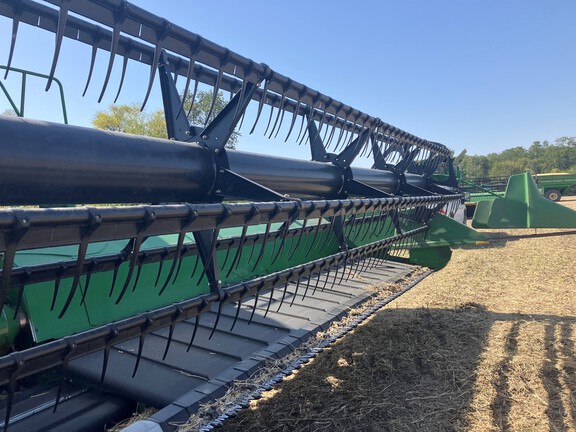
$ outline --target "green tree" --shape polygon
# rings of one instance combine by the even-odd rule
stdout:
[[[110,105],[108,110],[97,111],[92,121],[92,125],[96,128],[110,131],[162,138],[167,138],[166,125],[163,111],[159,110],[150,113],[145,111],[140,111],[140,104],[132,104],[128,105]]]
[[[463,179],[473,179],[484,178],[488,176],[490,165],[488,158],[486,156],[468,155],[464,155],[459,165],[463,175]]]
[[[110,105],[108,109],[96,112],[91,124],[96,128],[111,131],[163,138],[167,138],[165,118],[162,109],[151,112],[141,111],[139,103],[129,105]],[[213,93],[209,91],[199,91],[196,95],[194,104],[191,105],[192,94],[188,93],[185,100],[184,109],[188,116],[189,121],[192,125],[201,127],[213,120],[216,116],[227,104],[221,92],[219,92],[211,111]],[[240,134],[234,131],[226,145],[227,148],[235,149]]]

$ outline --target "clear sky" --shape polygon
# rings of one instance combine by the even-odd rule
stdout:
[[[256,0],[235,1],[133,0],[135,4],[258,62],[266,63],[275,70],[352,106],[423,138],[443,143],[457,152],[467,148],[469,154],[485,154],[516,146],[528,147],[535,140],[552,140],[576,133],[576,0],[479,0],[327,1],[295,0],[280,2]],[[113,83],[103,102],[96,104],[107,62],[107,54],[100,51],[92,83],[85,97],[81,97],[89,67],[90,49],[77,42],[65,41],[56,73],[65,85],[71,123],[88,126],[96,110],[105,108],[112,102],[116,87]],[[53,34],[22,27],[18,36],[14,66],[48,73],[54,42]],[[308,158],[304,148],[262,140],[263,131],[250,135],[243,129],[238,149]],[[132,63],[128,69],[129,82],[118,102],[125,103],[142,101],[145,92],[148,69]],[[29,115],[36,115],[31,106],[41,107],[45,116],[58,120],[58,113],[47,96],[30,88]],[[6,64],[10,37],[11,21],[0,16],[0,64]],[[156,86],[148,107],[161,108],[159,90]],[[0,96],[0,111],[7,106]],[[113,79],[119,80],[119,67]]]

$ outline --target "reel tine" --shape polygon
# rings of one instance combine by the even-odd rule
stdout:
[[[84,97],[88,89],[92,76],[96,58],[97,52],[97,46],[93,45],[92,49],[90,66],[86,84],[83,92],[82,95]]]
[[[212,248],[209,253],[207,262],[203,265],[203,269],[199,278],[197,282],[197,285],[199,285],[206,274],[208,269],[212,262],[212,260],[215,254],[216,244],[217,240],[220,230],[219,228],[215,228],[213,231],[213,235],[211,243],[210,243]]]
[[[296,245],[288,258],[288,260],[291,260],[295,254],[298,249],[299,246],[304,232],[307,225],[308,219],[303,219],[303,223],[301,229],[300,227],[300,231]]]
[[[109,293],[109,298],[112,296],[115,286],[116,283],[120,265],[124,262],[125,258],[125,254],[123,250],[119,255],[115,262],[115,266],[113,272],[112,282]]]
[[[269,82],[269,80],[267,79],[264,86],[261,98],[259,102],[256,118],[252,127],[249,133],[251,135],[254,131],[257,123],[258,123],[262,110],[264,104],[267,98],[267,94]]]
[[[285,299],[287,291],[288,285],[292,276],[293,276],[293,271],[290,271],[287,277],[286,276],[283,292],[282,297],[279,305],[276,312],[280,312],[279,311]]]
[[[296,286],[294,294],[290,304],[290,308],[293,304],[295,299],[296,299],[298,292],[300,283],[302,276],[306,269],[303,267],[302,267],[299,272],[298,278],[296,282]]]
[[[312,277],[312,275],[317,266],[318,265],[314,264],[307,279],[306,287],[304,293],[302,297],[302,301],[306,298],[309,288]]]
[[[194,328],[190,341],[187,348],[186,352],[189,352],[192,346],[196,336],[199,325],[200,317],[200,311],[198,311],[195,319]]]
[[[18,245],[20,241],[28,231],[30,224],[30,220],[27,214],[21,210],[16,209],[12,211],[14,217],[13,230],[5,234],[6,242],[2,266],[0,293],[0,314],[2,310],[9,290],[12,271],[13,271],[14,261]]]
[[[232,239],[228,241],[228,244],[226,250],[225,258],[223,261],[221,268],[225,268],[228,261],[230,255],[230,251],[235,241],[236,240]]]
[[[178,271],[180,268],[183,257],[182,251],[186,233],[182,230],[179,234],[177,241],[177,244],[174,257],[168,274],[158,294],[158,295],[162,295],[173,275],[176,268],[178,262]],[[162,258],[159,265],[158,273],[155,286],[157,285],[160,275],[162,271],[162,267],[164,260],[168,253],[168,251],[165,247],[165,254]],[[174,278],[173,284],[175,282],[178,272]]]
[[[219,92],[220,87],[223,74],[222,65],[218,73],[217,79],[215,85],[212,96],[212,98],[208,113],[206,117],[205,123],[204,126],[207,126],[212,116],[215,105],[216,99],[218,98]]]
[[[132,239],[133,246],[131,254],[131,259],[130,259],[128,272],[123,286],[119,295],[115,303],[116,305],[119,304],[126,292],[129,285],[131,281],[134,270],[136,266],[136,262],[138,259],[139,252],[142,241],[142,236],[138,236],[134,239]]]
[[[329,135],[327,140],[324,140],[327,149],[329,149],[335,133],[337,122],[337,116],[335,115],[334,114],[332,127],[330,131],[330,135]]]
[[[91,234],[97,229],[101,222],[101,217],[90,210],[90,220],[88,225],[84,230],[78,249],[75,274],[69,294],[59,315],[59,320],[63,317],[70,305],[77,290],[79,284],[83,269],[90,238]]]
[[[232,325],[231,326],[229,331],[232,332],[238,319],[242,304],[242,296],[240,296],[238,300],[238,301],[235,314]]]
[[[60,5],[58,17],[58,24],[55,39],[55,47],[50,71],[45,90],[46,92],[50,89],[54,76],[64,35],[65,32],[68,14],[68,11],[70,0],[63,0]]]
[[[222,314],[222,310],[224,303],[223,299],[222,298],[219,302],[216,320],[215,319],[214,325],[208,338],[208,340],[211,340],[217,328],[220,318]]]
[[[193,279],[196,273],[200,259],[198,252],[197,251],[196,259],[192,274],[191,274],[190,278]]]
[[[68,363],[70,357],[77,345],[69,340],[67,340],[67,351],[63,358],[61,370],[61,376],[59,382],[57,393],[54,406],[52,413],[56,412],[59,405],[64,384],[66,380],[66,370]]]
[[[304,112],[301,116],[301,120],[300,129],[298,135],[296,139],[296,143],[297,141],[300,146],[301,143],[301,139],[300,139],[303,129],[306,117]]]
[[[338,278],[338,273],[340,269],[340,260],[338,260],[337,264],[336,262],[336,267],[334,275],[330,289],[332,290],[334,287],[336,282],[337,276]]]
[[[343,124],[340,128],[340,132],[338,137],[337,142],[334,148],[334,152],[337,152],[340,146],[341,141],[344,134],[344,132],[347,126],[347,121],[345,117],[343,120]]]
[[[254,317],[257,306],[257,304],[259,300],[259,291],[257,291],[255,295],[254,305],[253,306],[251,314],[249,320],[248,324],[250,325],[251,324]]]
[[[25,267],[24,269],[23,276],[18,288],[18,295],[13,317],[13,320],[16,320],[22,303],[24,290],[27,282],[32,273],[29,268]]]
[[[162,358],[162,362],[166,359],[173,337],[174,332],[178,317],[182,315],[183,311],[181,307],[180,306],[176,306],[176,310],[173,315],[169,329],[169,331],[165,349]]]
[[[195,61],[192,55],[188,60],[188,65],[185,84],[183,94],[176,118],[177,120],[182,112],[184,112],[184,105],[189,89],[190,83],[192,79],[192,75],[195,64]]]
[[[301,99],[299,98],[294,109],[290,125],[289,130],[285,139],[284,142],[288,142],[287,141],[291,134],[297,118],[298,112],[300,108],[300,101]]]
[[[276,130],[275,134],[274,133],[274,138],[277,138],[278,134],[281,129],[281,128],[286,111],[284,108],[284,104],[286,99],[284,94],[283,93],[280,105],[279,118],[277,117],[272,131],[270,134],[269,138],[273,137],[272,136],[273,131]],[[276,125],[279,120],[278,128],[276,129]]]
[[[85,301],[88,291],[90,284],[92,273],[94,269],[98,262],[94,259],[92,259],[89,265],[86,276],[85,281],[85,287],[80,304],[81,305],[83,305]]]
[[[138,266],[136,274],[136,277],[132,288],[132,292],[135,292],[138,283],[140,278],[143,263],[148,256],[148,253],[144,250],[138,260]]]
[[[103,385],[109,360],[112,342],[119,332],[113,325],[110,329],[110,334],[106,342],[103,355],[103,361],[100,379],[100,389]]]
[[[124,56],[122,68],[121,75],[117,92],[115,97],[113,103],[116,103],[118,99],[123,86],[124,81],[126,73],[128,62],[128,57]]]
[[[67,265],[61,264],[55,280],[53,294],[50,310],[51,311],[53,311],[55,307],[56,301],[59,291],[61,280],[63,276],[67,269]]]
[[[312,240],[312,247],[308,248],[306,253],[305,256],[305,257],[309,257],[308,256],[313,249],[317,249],[313,246],[317,244],[316,243],[317,236],[321,225],[322,225],[322,220],[323,220],[322,216],[319,216],[318,221]]]
[[[190,101],[190,106],[187,112],[187,117],[190,117],[191,113],[193,109],[194,104],[198,89],[198,84],[199,84],[198,80],[195,80],[195,82],[193,92]]]
[[[111,74],[113,67],[118,46],[120,35],[120,26],[117,21],[113,29],[110,51],[110,55],[107,69],[103,85],[98,99],[98,104],[102,100],[108,85]],[[124,7],[127,3],[123,3]]]
[[[324,266],[325,262],[325,260],[324,259],[321,265],[320,264],[319,270],[318,272],[316,281],[313,293],[315,294],[316,291],[319,285],[320,280],[323,266]]]
[[[274,111],[274,106],[272,102],[270,105],[270,110],[268,122],[265,130],[263,135],[266,136],[269,128],[272,122],[273,115]],[[278,111],[278,115],[280,112],[281,111]],[[272,130],[271,135],[273,131],[274,130]]]
[[[145,340],[145,338],[148,334],[147,330],[150,326],[152,324],[153,320],[149,314],[147,314],[145,324],[141,328],[141,333],[139,337],[139,344],[138,348],[137,357],[133,371],[132,378],[134,378],[136,374],[142,357]]]
[[[16,368],[10,376],[7,388],[6,409],[4,425],[4,431],[8,430],[12,408],[16,391],[17,378],[21,371],[25,367],[25,362],[20,353],[14,353],[13,356],[16,363]]]
[[[239,262],[241,254],[241,252],[243,248],[246,237],[248,226],[249,225],[244,225],[242,229],[242,231],[238,246],[235,255],[228,271],[226,277],[229,277],[232,271]]]
[[[329,266],[326,273],[326,277],[324,281],[324,283],[321,290],[323,292],[325,289],[327,285],[329,278],[332,266],[335,260],[333,257]]]
[[[270,295],[265,313],[263,317],[266,318],[273,300],[273,296],[275,291],[275,288],[280,278],[281,277],[277,276],[276,277],[271,288]]]
[[[167,257],[168,253],[168,249],[169,248],[165,247],[162,254],[161,254],[157,272],[157,275],[155,280],[154,287],[157,287],[161,273],[162,273],[164,263]]]
[[[254,265],[252,269],[252,272],[254,272],[258,265],[261,261],[263,258],[267,243],[271,227],[272,222],[271,221],[267,223],[264,235],[261,249]]]
[[[180,254],[176,271],[172,280],[172,285],[174,285],[177,279],[180,272],[184,257],[187,252],[188,252],[189,248],[187,245],[184,245]]]
[[[163,45],[162,43],[166,37],[171,27],[171,22],[164,20],[162,28],[159,35],[157,33],[157,40],[154,51],[153,60],[151,64],[148,85],[146,93],[140,110],[144,110],[151,92],[152,87],[156,73],[157,67],[159,63],[160,57],[163,51]]]
[[[15,15],[12,21],[12,28],[11,41],[8,58],[4,78],[5,79],[7,78],[11,65],[15,47],[16,40],[20,22],[19,18],[20,14]]]

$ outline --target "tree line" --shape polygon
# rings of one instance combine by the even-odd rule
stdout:
[[[486,155],[462,155],[458,164],[463,178],[467,179],[493,177],[508,177],[512,175],[530,171],[534,174],[553,172],[571,172],[576,173],[576,137],[560,137],[552,143],[545,141],[535,141],[529,148],[519,147],[510,148],[499,153],[490,153]]]

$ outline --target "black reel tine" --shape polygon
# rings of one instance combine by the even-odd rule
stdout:
[[[222,263],[221,268],[225,268],[229,258],[231,249],[235,242],[235,239],[230,239],[227,244],[225,257]]]
[[[255,295],[255,298],[254,303],[250,317],[248,322],[249,326],[252,322],[257,308],[257,304],[259,300],[259,291],[257,291]]]
[[[113,292],[115,287],[119,271],[119,269],[122,264],[126,259],[127,255],[127,249],[131,249],[133,241],[131,239],[126,247],[119,253],[117,259],[115,260],[113,273],[111,286],[109,292],[109,298],[112,297]]]
[[[148,329],[153,322],[153,318],[147,313],[146,318],[144,325],[141,328],[141,333],[139,337],[139,344],[138,348],[137,357],[133,371],[132,376],[133,379],[136,374],[142,357],[145,339],[148,333]]]
[[[245,241],[248,228],[248,225],[244,225],[242,228],[242,231],[238,246],[232,262],[228,271],[225,277],[229,277],[232,271],[239,262],[241,254],[244,244]]]
[[[7,79],[9,71],[11,67],[12,60],[14,52],[20,20],[20,13],[16,13],[12,21],[12,25],[11,40],[9,52],[8,59],[5,72],[4,79]]]
[[[19,244],[21,240],[29,230],[30,222],[28,215],[23,210],[12,210],[14,218],[12,230],[6,234],[6,242],[2,264],[2,271],[0,293],[0,314],[2,310],[9,290],[16,252]]]
[[[16,391],[16,387],[18,376],[24,368],[26,364],[24,359],[21,354],[16,352],[17,353],[13,353],[13,357],[16,364],[16,368],[10,375],[10,376],[7,388],[6,407],[5,419],[4,424],[4,431],[8,430],[12,408]]]
[[[273,301],[273,297],[277,283],[279,282],[280,278],[279,276],[276,276],[270,291],[270,295],[265,313],[263,317],[266,318],[267,315],[270,309],[270,307]]]
[[[186,75],[186,79],[182,99],[181,97],[181,102],[177,112],[176,119],[180,116],[180,114],[184,112],[184,106],[189,89],[195,64],[195,60],[192,55],[188,60],[188,66]]]
[[[89,288],[92,274],[95,267],[98,263],[98,261],[94,259],[92,259],[89,264],[88,267],[87,273],[85,279],[85,285],[83,294],[81,300],[80,304],[81,306],[84,304]]]
[[[285,143],[288,140],[291,134],[296,121],[297,116],[300,109],[301,101],[301,95],[298,100],[294,109],[289,128],[287,135],[284,141]]]
[[[55,46],[54,53],[48,79],[45,90],[46,92],[50,89],[54,76],[64,35],[66,29],[66,25],[68,16],[68,12],[69,4],[71,0],[63,0],[60,5],[58,16],[58,24],[56,33],[55,38]]]
[[[182,307],[176,306],[176,310],[172,316],[171,325],[170,323],[168,337],[166,342],[166,346],[162,357],[163,362],[166,358],[173,339],[174,330],[177,323],[177,320],[183,313]]]
[[[284,92],[283,91],[279,107],[279,110],[274,123],[272,130],[269,135],[268,138],[270,139],[274,133],[274,138],[276,138],[281,128],[281,127],[285,113],[284,105],[286,100],[286,97]]]
[[[109,361],[110,353],[113,341],[119,333],[115,326],[112,325],[110,328],[110,333],[107,339],[103,354],[103,361],[100,379],[100,389],[102,389],[104,382],[107,369]]]
[[[113,103],[116,103],[120,95],[121,91],[122,90],[125,77],[128,63],[128,56],[124,56],[120,79],[117,92],[115,97]]]
[[[118,22],[118,17],[116,17],[116,21],[112,34],[110,50],[110,55],[107,69],[103,85],[100,94],[98,98],[98,104],[102,101],[109,82],[115,59],[117,51],[120,34],[120,28],[121,22]],[[124,2],[123,5],[127,5]]]
[[[186,351],[189,352],[192,346],[196,336],[199,325],[200,317],[200,311],[198,311],[198,312],[195,319],[194,328],[192,335]]]
[[[217,78],[214,89],[213,90],[212,98],[204,126],[207,126],[210,121],[211,118],[214,110],[216,100],[218,96],[220,89],[221,82],[223,74],[222,65],[218,72]]]
[[[287,276],[285,282],[283,292],[280,303],[276,311],[278,313],[281,307],[284,302],[286,295],[288,287],[288,286],[293,275],[293,271],[291,270]]]
[[[177,265],[179,271],[182,261],[183,257],[182,252],[183,245],[185,238],[186,233],[182,230],[179,234],[177,241],[177,244],[174,257],[168,274],[158,294],[159,296],[163,294],[164,291],[168,285],[173,275]],[[155,286],[157,285],[160,275],[162,271],[162,265],[164,261],[164,255],[160,262],[158,273]],[[177,275],[175,275],[173,283],[174,283],[176,279]],[[169,252],[165,249],[166,256]]]
[[[266,136],[270,126],[271,125],[274,111],[274,104],[272,103],[269,104],[270,108],[269,117],[266,128],[263,134],[265,136]]]
[[[256,118],[252,127],[249,133],[249,135],[253,133],[258,122],[263,108],[263,106],[267,99],[268,86],[270,81],[271,80],[267,79],[266,78],[265,83],[259,103]]]
[[[89,87],[91,80],[95,63],[97,54],[97,46],[96,44],[92,46],[91,61],[90,63],[88,75],[85,87],[83,92],[82,95],[84,97]]]
[[[189,248],[187,245],[183,245],[182,250],[179,257],[177,268],[173,278],[171,284],[174,285],[179,275],[182,266],[183,260],[185,256],[189,250]],[[193,273],[194,274],[195,272],[195,268]]]
[[[26,266],[23,270],[21,281],[18,288],[18,293],[16,305],[14,311],[13,320],[16,320],[22,303],[24,291],[28,280],[32,274],[31,270]]]
[[[207,340],[211,340],[216,330],[220,320],[220,318],[222,314],[222,309],[224,305],[225,301],[224,300],[226,299],[222,298],[218,303],[218,307],[216,319],[213,326],[210,334]]]
[[[264,255],[272,223],[273,222],[269,221],[266,226],[261,249],[254,265],[252,269],[253,273],[258,266],[258,265],[261,261]]]
[[[63,277],[67,270],[67,266],[63,264],[61,264],[58,273],[57,271],[57,276],[54,282],[54,286],[52,299],[50,308],[50,312],[54,310],[59,291],[59,289],[61,282],[62,277]]]
[[[305,272],[305,268],[302,268],[300,269],[298,277],[296,281],[296,285],[295,289],[290,305],[291,308],[297,296],[300,284],[301,279],[304,272]]]
[[[135,292],[136,289],[140,278],[143,263],[148,257],[148,253],[144,250],[138,260],[138,265],[137,269],[136,276],[132,289],[132,292]]]
[[[61,398],[62,391],[67,377],[67,373],[66,372],[69,359],[73,353],[77,346],[74,342],[67,340],[67,351],[62,360],[61,369],[61,374],[58,387],[54,405],[52,413],[56,412],[60,402]]]
[[[134,239],[133,244],[133,248],[131,254],[131,259],[130,259],[128,272],[123,286],[119,295],[115,303],[117,306],[120,302],[124,296],[131,281],[134,270],[136,266],[136,262],[138,258],[139,253],[141,244],[143,240],[142,236],[139,236]]]
[[[307,295],[312,277],[313,273],[318,265],[314,264],[307,279],[305,290],[301,300],[304,301]]]
[[[101,220],[100,216],[91,213],[91,222],[85,230],[78,248],[75,274],[69,294],[61,311],[58,317],[61,319],[68,309],[75,295],[79,284],[83,269],[90,238],[91,235],[99,225]],[[53,302],[54,304],[55,298]]]
[[[300,233],[299,233],[296,245],[292,251],[288,258],[288,260],[291,260],[295,254],[298,249],[299,246],[308,221],[308,219],[303,219],[303,223],[301,228],[300,229]]]
[[[167,247],[165,247],[160,257],[157,273],[157,275],[155,279],[154,287],[157,287],[161,273],[162,273],[164,263],[167,257],[169,252]]]
[[[194,277],[194,276],[196,273],[200,259],[201,259],[198,253],[197,251],[197,253],[195,263],[193,270],[190,277],[192,280]]]
[[[190,106],[187,112],[187,117],[190,117],[191,114],[194,106],[194,104],[196,97],[197,94],[199,81],[197,80],[195,80],[194,88],[193,91],[192,95],[190,99]]]
[[[157,36],[157,40],[154,51],[153,60],[150,66],[150,72],[147,90],[142,104],[141,109],[142,110],[144,109],[147,103],[152,87],[156,73],[157,67],[159,63],[160,57],[163,51],[163,42],[169,32],[171,27],[171,23],[166,20],[164,20],[162,28]]]
[[[238,299],[238,301],[233,322],[229,330],[231,333],[234,328],[238,319],[240,310],[241,310],[242,301],[242,297],[241,295]]]

